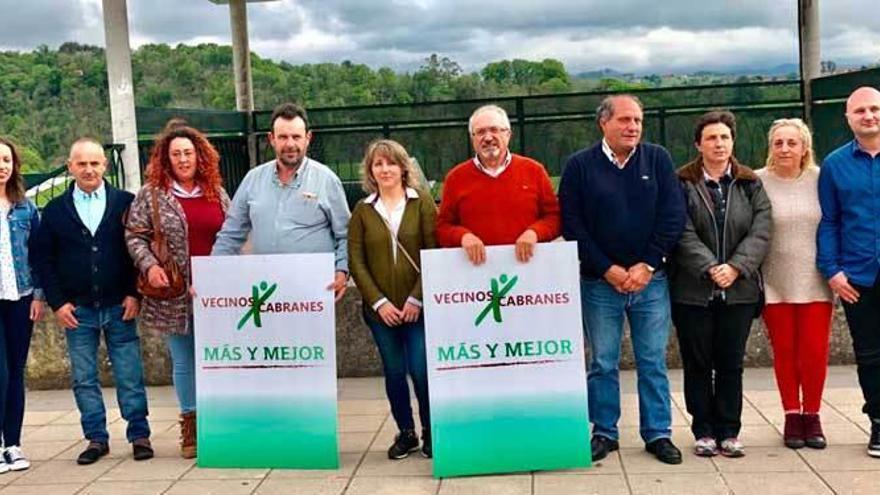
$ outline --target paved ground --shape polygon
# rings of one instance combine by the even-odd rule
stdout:
[[[432,479],[430,461],[417,456],[393,463],[384,456],[395,432],[380,379],[344,379],[340,381],[340,436],[342,469],[332,472],[270,470],[204,470],[177,456],[177,411],[172,389],[166,387],[149,389],[156,459],[135,463],[123,439],[124,425],[116,409],[111,409],[111,455],[90,467],[77,466],[73,460],[84,446],[71,391],[42,391],[29,393],[24,435],[25,449],[34,464],[28,472],[0,474],[0,494],[28,495],[83,494],[278,494],[548,494],[711,493],[761,494],[880,493],[880,460],[866,457],[867,422],[860,410],[861,399],[853,367],[833,367],[830,371],[822,415],[830,445],[825,451],[787,449],[782,446],[780,430],[783,418],[771,369],[747,369],[742,439],[748,448],[745,459],[699,459],[690,454],[691,440],[684,411],[680,370],[673,371],[674,411],[674,440],[685,452],[685,462],[679,466],[664,466],[643,451],[639,438],[634,373],[623,373],[622,449],[591,469],[438,480]],[[104,391],[109,404],[114,404],[113,389]]]

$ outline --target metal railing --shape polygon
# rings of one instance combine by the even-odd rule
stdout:
[[[27,191],[26,196],[35,202],[38,208],[42,208],[54,198],[63,194],[70,185],[72,181],[66,164],[44,173],[28,174],[23,175]],[[107,166],[104,177],[113,186],[121,189],[125,189],[125,178],[121,153],[124,149],[124,144],[109,144],[103,146],[107,157]]]

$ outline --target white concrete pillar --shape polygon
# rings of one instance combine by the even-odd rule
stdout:
[[[798,0],[799,4],[798,9],[800,70],[800,74],[803,85],[804,109],[806,119],[809,123],[812,98],[810,82],[821,75],[821,54],[819,8],[819,0]]]
[[[241,112],[246,112],[248,116],[248,153],[251,168],[256,165],[256,137],[250,128],[252,120],[252,113],[254,109],[253,88],[250,57],[246,0],[230,0],[229,4],[233,49],[233,56],[236,102],[236,109]]]
[[[102,0],[106,50],[105,50],[107,66],[113,142],[124,144],[125,148],[122,153],[125,189],[135,193],[141,187],[134,94],[133,85],[126,0]]]

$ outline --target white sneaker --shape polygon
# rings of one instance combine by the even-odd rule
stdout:
[[[10,471],[10,465],[5,462],[4,457],[5,456],[0,456],[0,474],[6,473],[6,472]]]
[[[9,469],[13,471],[20,471],[28,469],[31,465],[29,460],[25,458],[20,446],[9,446],[5,451],[4,458]]]

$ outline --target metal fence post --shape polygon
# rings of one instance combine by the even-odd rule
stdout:
[[[659,139],[661,146],[666,147],[667,145],[666,116],[666,109],[662,108],[658,112]]]
[[[519,146],[519,154],[524,156],[526,153],[526,146],[525,123],[524,101],[522,97],[518,97],[516,100],[516,115],[518,128]]]

